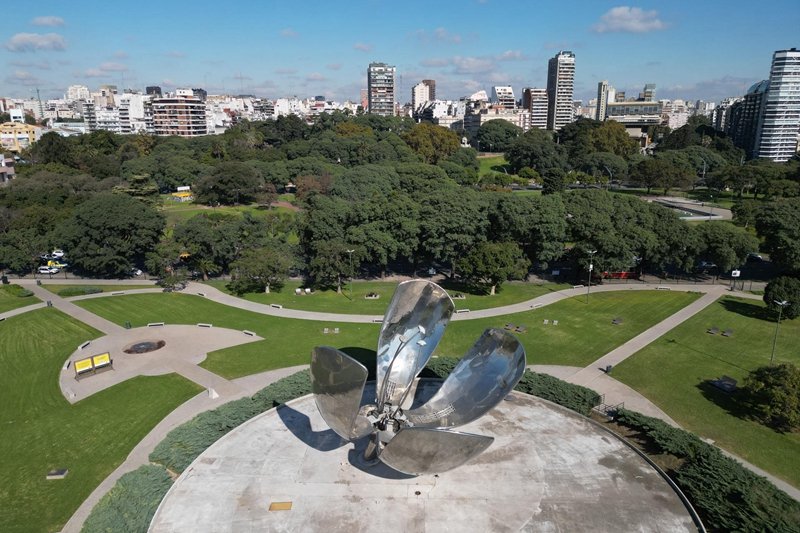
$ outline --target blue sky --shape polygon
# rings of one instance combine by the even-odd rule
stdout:
[[[645,83],[657,83],[659,98],[717,101],[728,96],[740,95],[753,83],[768,76],[773,51],[800,46],[800,4],[795,0],[773,0],[758,6],[752,2],[705,0],[626,4],[593,1],[552,2],[497,0],[428,1],[272,2],[245,0],[230,2],[111,2],[84,1],[68,9],[62,1],[42,0],[15,4],[6,14],[0,40],[0,96],[23,97],[33,94],[38,85],[44,99],[60,96],[70,84],[88,85],[94,91],[101,83],[141,89],[147,85],[160,85],[166,90],[184,86],[206,87],[209,93],[249,93],[267,97],[324,95],[329,98],[356,100],[366,84],[365,71],[371,60],[397,65],[401,101],[410,101],[411,87],[424,78],[436,79],[438,98],[457,98],[497,84],[511,84],[518,96],[522,86],[546,87],[547,60],[562,48],[576,53],[576,98],[587,100],[595,95],[597,82],[606,79],[619,90],[638,93]]]

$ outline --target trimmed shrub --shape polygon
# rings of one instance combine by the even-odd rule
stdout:
[[[601,404],[601,396],[594,390],[567,382],[546,374],[541,374],[526,370],[515,390],[534,395],[575,411],[585,416],[589,416],[593,407]]]
[[[673,478],[701,515],[709,531],[748,533],[787,533],[800,531],[800,504],[766,479],[753,473],[735,460],[727,457],[717,448],[704,442],[693,434],[673,427],[661,420],[620,408],[615,421],[628,427],[640,430],[649,437],[661,453],[669,453],[685,460],[675,471]]]
[[[760,367],[748,374],[741,386],[741,393],[743,400],[749,404],[752,410],[753,418],[763,424],[783,430],[789,430],[800,426],[800,369],[790,362],[784,362],[777,365],[769,365]]]
[[[81,533],[146,533],[157,508],[172,484],[170,474],[163,466],[153,465],[145,465],[132,472],[124,474],[94,507],[83,525]]]
[[[70,287],[59,290],[57,294],[62,297],[67,297],[84,295],[91,294],[102,293],[103,289],[99,287],[95,286],[79,286],[75,287]]]
[[[33,296],[33,292],[17,284],[10,284],[6,285],[2,285],[2,289],[8,293],[13,296],[22,297],[26,297]]]
[[[165,465],[169,469],[179,473],[183,472],[191,463],[198,456],[221,437],[248,420],[261,413],[276,406],[311,392],[309,372],[304,370],[275,382],[258,392],[251,398],[244,398],[227,403],[215,409],[201,413],[190,421],[170,431],[165,439],[158,444],[150,456],[151,461]]]

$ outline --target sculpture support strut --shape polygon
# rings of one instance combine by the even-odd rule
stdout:
[[[486,450],[494,440],[490,437],[452,431],[447,429],[471,423],[496,406],[517,384],[525,371],[526,357],[524,349],[518,339],[506,331],[492,328],[486,330],[456,366],[435,395],[425,405],[406,411],[402,408],[412,389],[414,381],[430,359],[455,309],[454,303],[444,289],[432,282],[415,280],[399,283],[384,317],[378,342],[375,404],[360,405],[368,373],[364,365],[339,350],[325,346],[313,348],[311,359],[311,382],[316,404],[325,422],[343,439],[350,441],[371,436],[362,460],[367,466],[380,461],[405,474],[430,474],[455,469]]]

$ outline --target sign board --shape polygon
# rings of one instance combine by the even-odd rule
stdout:
[[[176,188],[178,192],[183,192],[190,191],[192,187],[188,186],[180,186]]]
[[[590,272],[593,271],[593,264],[590,264],[589,266],[589,270]]]
[[[731,276],[734,278],[736,278],[740,277],[740,273],[741,274],[739,270],[734,270],[731,272]]]
[[[560,274],[560,270],[553,270],[552,273],[553,276],[559,276]]]

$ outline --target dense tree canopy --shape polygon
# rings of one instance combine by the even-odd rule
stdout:
[[[522,134],[522,129],[505,120],[499,119],[494,119],[481,124],[477,132],[477,139],[480,145],[480,149],[486,152],[490,151],[495,152],[507,152],[516,138]]]

